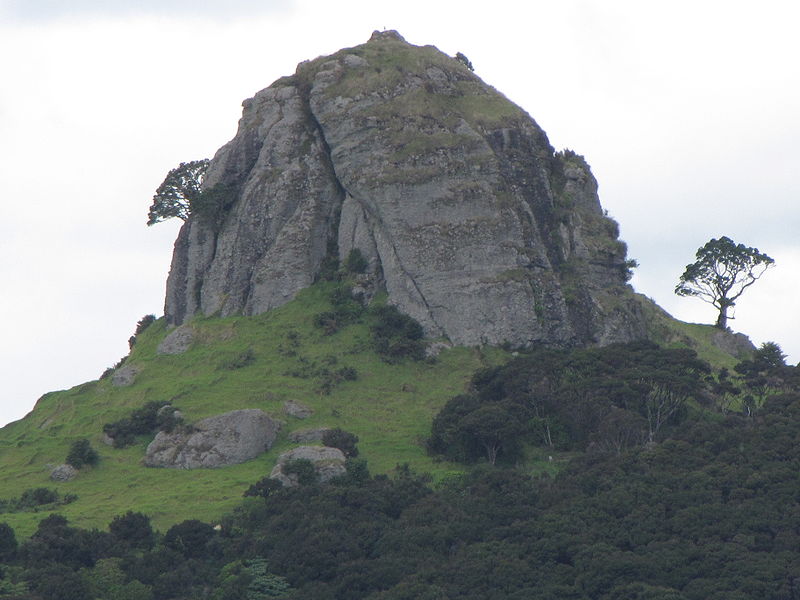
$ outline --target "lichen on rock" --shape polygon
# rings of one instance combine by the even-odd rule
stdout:
[[[370,280],[388,293],[389,301],[421,323],[429,336],[446,338],[454,344],[569,345],[600,344],[644,338],[644,319],[627,285],[626,249],[615,223],[604,214],[597,195],[597,184],[585,160],[573,152],[556,153],[536,121],[460,63],[431,46],[417,47],[392,31],[375,33],[368,43],[300,64],[293,76],[280,79],[245,102],[238,132],[211,160],[204,186],[225,184],[236,196],[218,229],[192,216],[179,233],[169,278],[165,311],[169,323],[182,324],[194,314],[258,314],[287,302],[316,279],[326,254],[333,249],[341,260],[357,248],[367,260]]]

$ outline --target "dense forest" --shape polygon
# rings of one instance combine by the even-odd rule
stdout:
[[[429,452],[463,462],[465,474],[435,481],[400,464],[391,476],[372,476],[347,435],[340,436],[351,447],[347,475],[323,486],[307,476],[299,487],[285,489],[266,478],[253,483],[238,509],[217,524],[188,519],[162,533],[154,531],[147,516],[133,511],[115,518],[104,531],[78,529],[57,514],[44,517],[32,538],[18,541],[12,528],[0,524],[0,597],[33,600],[313,599],[318,600],[570,599],[635,600],[794,600],[800,597],[800,392],[798,368],[786,366],[779,346],[768,343],[732,371],[715,371],[689,351],[638,343],[572,351],[540,349],[522,353],[506,365],[476,372],[469,393],[452,398],[432,422]],[[521,459],[532,451],[572,456],[562,467],[532,472]],[[17,510],[37,500],[33,492],[18,499]]]

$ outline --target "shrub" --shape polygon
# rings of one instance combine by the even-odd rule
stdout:
[[[322,437],[322,443],[326,446],[337,448],[342,451],[347,458],[353,458],[358,456],[359,452],[356,446],[359,440],[357,436],[340,428],[335,428],[325,432]]]
[[[87,439],[83,438],[75,441],[71,446],[67,456],[65,462],[77,469],[81,469],[84,465],[95,466],[99,461],[99,456]]]
[[[249,487],[243,494],[244,497],[259,497],[266,498],[273,494],[279,490],[282,489],[283,485],[280,481],[269,477],[265,477]]]
[[[155,534],[150,523],[150,518],[139,512],[128,511],[125,515],[119,515],[115,517],[109,525],[109,531],[115,538],[126,543],[135,548],[145,549],[149,549],[153,547],[155,540]]]
[[[198,558],[206,555],[208,542],[217,534],[211,525],[195,519],[190,519],[182,522],[171,527],[164,536],[164,546],[181,553],[188,558]]]
[[[406,358],[417,360],[423,359],[425,355],[425,346],[423,341],[424,331],[421,325],[415,319],[401,312],[393,305],[374,306],[370,311],[373,319],[370,329],[375,350],[388,362],[393,363],[398,362]]]
[[[352,296],[352,289],[348,284],[340,283],[333,288],[329,294],[329,300],[332,305],[332,310],[323,312],[316,315],[314,319],[315,326],[323,329],[326,335],[331,335],[343,327],[354,322],[358,322],[364,311],[364,306]]]
[[[344,262],[343,266],[346,272],[356,274],[364,273],[368,266],[368,262],[361,252],[359,248],[353,248],[349,253]]]
[[[23,492],[18,501],[18,506],[21,508],[29,508],[57,502],[59,499],[58,491],[47,488],[41,487],[26,490]]]
[[[255,354],[251,347],[237,354],[225,358],[219,363],[219,368],[225,370],[236,370],[251,365],[255,360]]]
[[[0,525],[0,562],[6,562],[13,558],[16,553],[18,545],[13,528],[3,521]]]
[[[283,473],[288,476],[295,475],[297,479],[298,484],[302,486],[312,485],[317,482],[317,475],[312,462],[307,459],[295,459],[284,464],[282,468]]]
[[[161,412],[165,406],[171,406],[170,401],[150,401],[140,408],[132,411],[129,416],[120,420],[103,426],[104,433],[113,439],[114,448],[123,448],[134,443],[137,435],[149,435],[162,427],[167,430],[171,429],[170,417],[174,417],[174,410]],[[165,415],[168,411],[170,415]]]

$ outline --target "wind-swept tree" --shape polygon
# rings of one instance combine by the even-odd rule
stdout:
[[[688,265],[675,289],[676,295],[697,297],[718,309],[719,313],[715,326],[721,329],[727,329],[727,320],[733,318],[728,315],[728,311],[748,287],[755,283],[774,262],[772,258],[755,248],[738,244],[724,236],[719,239],[712,239],[696,251],[696,262]]]
[[[204,177],[209,164],[209,159],[186,162],[171,170],[156,191],[148,215],[147,225],[152,225],[170,218],[177,217],[185,221],[192,212],[193,204],[201,197],[201,189]]]

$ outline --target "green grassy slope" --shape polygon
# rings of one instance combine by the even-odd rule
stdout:
[[[695,351],[699,357],[717,369],[724,368],[732,369],[741,359],[748,358],[751,350],[748,348],[749,340],[728,332],[722,331],[712,325],[688,323],[675,319],[650,299],[640,294],[635,295],[644,313],[648,327],[648,338],[664,347],[688,347]]]
[[[270,472],[280,452],[292,446],[286,435],[294,429],[319,426],[341,427],[360,436],[359,448],[373,473],[387,472],[407,461],[414,469],[442,476],[458,467],[428,458],[423,446],[433,416],[451,396],[461,392],[475,369],[504,360],[506,353],[496,350],[457,348],[443,352],[435,362],[387,364],[371,351],[368,327],[363,323],[350,326],[329,337],[313,326],[313,315],[329,308],[327,297],[328,284],[319,284],[302,292],[295,301],[261,316],[194,320],[195,340],[189,351],[180,355],[158,355],[155,348],[168,332],[162,319],[141,334],[127,362],[142,368],[130,387],[114,387],[109,379],[86,383],[69,390],[46,394],[29,416],[0,430],[0,498],[18,497],[25,489],[43,486],[78,495],[77,502],[58,508],[74,525],[105,528],[112,517],[131,509],[149,514],[160,530],[189,517],[213,522],[236,504],[249,485]],[[245,464],[211,470],[148,469],[140,464],[149,439],[142,437],[136,446],[120,450],[102,444],[102,425],[125,417],[133,410],[152,400],[172,401],[190,422],[234,409],[259,408],[286,422],[272,451]],[[50,467],[63,462],[72,441],[86,436],[102,458],[97,468],[85,469],[70,483],[49,482]],[[321,368],[336,369],[347,366],[357,369],[358,379],[337,384],[328,396],[320,390],[322,380],[317,374]],[[44,514],[27,512],[0,514],[22,537],[30,534]],[[297,400],[316,412],[304,421],[283,415],[284,401]]]
[[[331,308],[328,299],[332,284],[320,283],[306,290],[287,305],[256,317],[200,318],[193,320],[194,345],[181,355],[158,355],[156,349],[168,332],[162,318],[141,334],[127,362],[142,369],[131,387],[114,387],[110,377],[44,396],[29,416],[0,430],[0,500],[18,497],[26,488],[47,487],[78,496],[78,501],[55,509],[77,526],[105,528],[114,516],[133,509],[148,514],[161,531],[189,517],[214,522],[235,506],[248,486],[270,472],[279,454],[292,446],[287,437],[292,430],[321,426],[340,427],[359,436],[359,448],[373,473],[386,473],[402,462],[439,479],[460,466],[432,460],[423,449],[432,418],[449,398],[463,391],[475,369],[505,361],[510,354],[494,348],[456,348],[442,352],[435,362],[407,362],[391,366],[372,352],[368,327],[363,321],[329,336],[313,325],[314,315]],[[142,436],[136,445],[119,451],[103,444],[103,424],[116,421],[150,401],[171,401],[190,422],[235,409],[260,408],[285,422],[273,450],[247,463],[219,469],[178,470],[146,468],[140,464],[150,438]],[[651,327],[650,337],[663,345],[687,345],[716,367],[731,367],[737,360],[713,344],[714,327],[681,323],[641,296]],[[98,467],[85,469],[71,482],[55,483],[48,480],[51,467],[63,463],[71,443],[85,436],[102,456]],[[39,520],[53,509],[45,507],[44,511],[0,514],[23,538],[33,532]],[[351,366],[359,372],[357,380],[339,382],[327,395],[322,389],[321,369],[335,370]],[[314,409],[313,416],[303,421],[283,414],[283,402],[294,399]],[[554,468],[541,449],[529,449],[528,458],[531,471]]]

